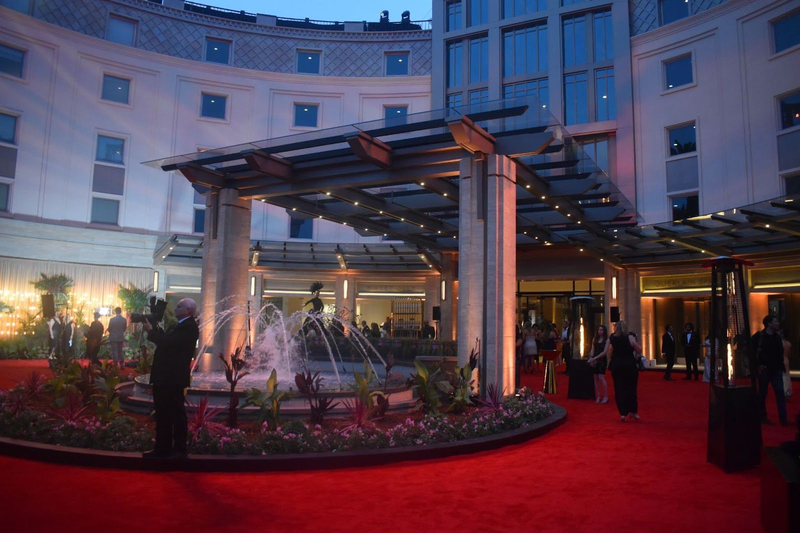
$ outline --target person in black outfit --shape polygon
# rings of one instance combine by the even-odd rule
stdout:
[[[759,394],[762,422],[766,424],[771,424],[766,414],[766,399],[769,385],[771,384],[776,397],[777,406],[781,425],[789,425],[783,381],[783,373],[785,369],[783,358],[783,342],[778,332],[780,326],[778,320],[773,315],[768,315],[763,320],[764,329],[756,333],[752,338],[751,347],[755,350],[759,372],[758,376]]]
[[[99,365],[99,361],[98,356],[104,331],[104,328],[99,319],[101,315],[99,312],[94,312],[94,320],[85,334],[86,342],[86,355],[91,364]]]
[[[146,458],[168,458],[185,457],[187,453],[187,418],[184,405],[184,390],[190,385],[190,365],[194,356],[199,333],[198,326],[194,318],[196,304],[193,300],[186,298],[179,301],[175,309],[175,315],[179,323],[165,331],[145,321],[142,326],[148,333],[148,339],[156,345],[150,378],[152,386],[156,421],[156,440],[154,450],[142,454]]]
[[[321,334],[319,321],[321,317],[317,316],[322,313],[324,309],[324,305],[321,299],[319,298],[321,289],[325,286],[319,281],[312,283],[310,290],[313,296],[311,299],[303,304],[303,308],[311,303],[312,309],[309,314],[314,315],[306,317],[302,329],[302,334],[307,335],[310,329],[314,329]]]
[[[700,347],[700,336],[694,331],[694,327],[692,323],[685,324],[685,331],[682,336],[681,342],[683,347],[686,364],[686,376],[683,380],[691,380],[692,370],[693,369],[696,381],[699,381],[698,359]]]
[[[425,321],[422,330],[422,335],[423,339],[428,339],[426,340],[434,339],[436,335],[436,332],[434,327],[430,325],[429,321]]]
[[[638,420],[638,400],[637,396],[638,380],[638,370],[635,353],[642,354],[642,349],[633,335],[629,334],[626,323],[621,320],[615,324],[615,333],[611,336],[607,354],[608,364],[611,370],[614,383],[615,399],[622,422],[626,422],[628,416]]]
[[[673,334],[673,329],[672,325],[667,325],[663,337],[662,335],[661,352],[662,358],[666,358],[667,364],[667,369],[663,379],[669,381],[673,381],[671,375],[672,369],[675,363],[675,340]]]

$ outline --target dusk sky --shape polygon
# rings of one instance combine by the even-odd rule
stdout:
[[[194,0],[200,3],[228,9],[241,10],[252,13],[260,13],[292,18],[307,18],[319,20],[342,21],[378,21],[380,12],[389,9],[391,21],[399,21],[402,12],[407,10],[411,12],[411,20],[422,20],[431,18],[431,0],[356,0],[311,0],[303,2],[282,2],[258,0]]]

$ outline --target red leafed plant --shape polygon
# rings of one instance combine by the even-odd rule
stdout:
[[[225,430],[222,424],[213,421],[213,418],[224,409],[220,407],[209,407],[209,397],[205,396],[196,406],[187,400],[190,410],[190,415],[188,421],[188,428],[192,442],[196,439],[200,431],[204,430],[211,434],[218,434]]]
[[[355,395],[352,402],[346,399],[342,402],[350,415],[350,424],[342,428],[342,433],[348,433],[354,430],[368,429],[372,429],[375,425],[369,420],[374,408],[371,407],[359,397]]]
[[[494,383],[492,383],[487,385],[486,398],[477,401],[482,405],[489,410],[494,411],[500,410],[503,405],[503,398],[502,391],[498,389]]]
[[[75,423],[83,421],[89,417],[87,411],[88,405],[84,403],[84,399],[82,394],[75,389],[62,397],[59,402],[59,406],[55,408],[49,408],[47,411],[51,418],[68,423]]]
[[[31,373],[25,376],[22,380],[17,383],[17,387],[19,390],[30,398],[33,398],[40,394],[44,389],[47,382],[46,376],[36,371],[32,371]]]
[[[296,374],[295,379],[295,383],[300,393],[308,398],[310,406],[310,421],[312,425],[317,424],[322,424],[326,413],[334,408],[339,403],[334,403],[332,398],[323,396],[320,394],[322,378],[319,371],[312,375],[310,371],[307,370]]]
[[[227,381],[230,383],[230,396],[228,416],[228,426],[234,429],[237,425],[238,419],[237,415],[238,411],[239,399],[235,392],[238,381],[250,373],[246,370],[247,362],[247,357],[250,353],[250,348],[248,345],[243,352],[241,347],[237,347],[234,353],[228,359],[222,354],[218,355],[225,365],[225,373]]]

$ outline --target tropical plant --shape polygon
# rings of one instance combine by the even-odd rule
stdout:
[[[258,418],[259,423],[267,422],[268,426],[271,430],[275,430],[280,424],[280,408],[282,402],[291,398],[292,393],[278,390],[277,374],[275,369],[273,369],[266,383],[266,391],[264,392],[256,388],[250,388],[245,390],[246,400],[242,406],[243,408],[252,405],[259,407]]]
[[[250,373],[248,370],[245,370],[247,363],[246,359],[250,352],[250,348],[248,345],[243,352],[240,347],[237,347],[234,353],[227,359],[222,353],[219,356],[225,366],[225,372],[226,378],[230,385],[230,394],[228,420],[229,427],[234,428],[237,426],[237,416],[239,399],[235,392],[238,381]]]
[[[5,303],[1,301],[0,302],[0,313],[12,313],[14,312],[14,308]]]
[[[98,377],[95,381],[95,394],[92,395],[92,400],[97,404],[96,414],[103,423],[108,423],[116,416],[120,409],[120,400],[115,387],[119,384],[120,380],[119,376],[111,376],[106,378],[102,377]]]
[[[331,410],[338,404],[333,402],[332,398],[320,395],[322,378],[319,371],[312,375],[310,371],[307,370],[296,374],[295,379],[295,383],[300,393],[308,399],[310,407],[310,421],[312,425],[319,424],[321,425],[327,412]]]
[[[54,302],[57,308],[66,306],[69,300],[69,294],[74,285],[74,280],[63,274],[57,274],[52,276],[48,276],[44,273],[40,273],[40,279],[30,282],[36,290],[46,294],[52,294],[54,298]]]
[[[71,389],[68,393],[63,396],[61,402],[57,403],[55,408],[51,408],[47,409],[47,413],[52,419],[66,423],[77,423],[88,419],[88,406],[85,404],[83,395],[75,389]]]
[[[494,383],[488,384],[485,398],[478,400],[478,402],[489,410],[494,411],[500,410],[503,406],[503,391],[497,388]]]
[[[30,398],[34,398],[44,391],[47,383],[47,379],[45,375],[34,370],[17,383],[17,389]]]
[[[122,303],[121,307],[127,312],[132,313],[142,312],[148,309],[149,302],[148,297],[152,291],[150,288],[146,289],[142,289],[131,283],[126,287],[120,283],[117,296]]]
[[[209,396],[207,395],[196,405],[187,400],[190,408],[191,415],[188,420],[188,430],[191,436],[191,443],[197,440],[202,432],[206,432],[211,435],[218,435],[226,429],[223,425],[213,421],[213,418],[221,412],[224,408],[218,407],[209,408]]]
[[[418,398],[418,408],[422,408],[426,413],[433,413],[437,412],[441,401],[438,387],[436,384],[437,378],[441,371],[440,367],[435,368],[432,372],[417,358],[414,361],[416,373],[412,374],[408,381],[409,386],[416,391]]]
[[[348,433],[355,430],[372,429],[375,425],[369,421],[372,408],[359,396],[355,396],[352,400],[344,399],[343,403],[350,417],[350,424],[342,428],[343,433]]]

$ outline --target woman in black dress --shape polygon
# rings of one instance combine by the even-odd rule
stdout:
[[[608,363],[614,381],[615,399],[622,422],[626,421],[628,416],[638,420],[638,401],[637,397],[638,377],[638,370],[635,353],[642,354],[642,349],[634,336],[630,334],[624,321],[618,321],[615,326],[615,333],[611,336],[607,354]]]
[[[596,403],[602,403],[604,404],[608,402],[608,390],[605,375],[607,367],[607,359],[606,359],[609,343],[607,329],[604,325],[600,325],[592,342],[592,352],[589,361],[590,366],[592,366],[594,371],[594,382],[596,397]],[[601,388],[603,393],[602,399],[600,393]]]

